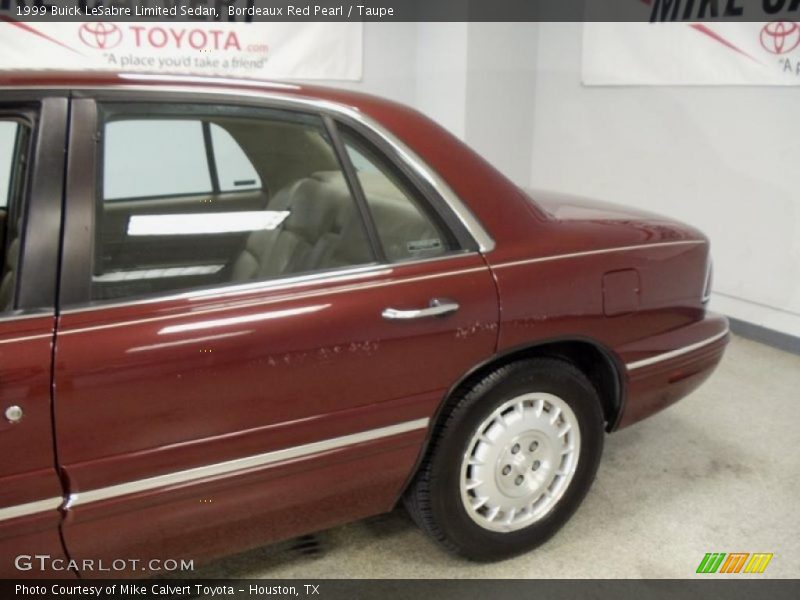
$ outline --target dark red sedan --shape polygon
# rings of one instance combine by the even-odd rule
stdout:
[[[711,274],[708,239],[693,227],[632,209],[546,194],[530,197],[443,129],[410,108],[356,93],[295,85],[126,75],[7,74],[0,77],[0,246],[4,251],[0,315],[0,575],[14,577],[151,573],[168,560],[200,561],[391,510],[402,499],[421,527],[448,549],[477,561],[502,558],[531,549],[555,533],[578,507],[595,477],[605,434],[649,416],[693,391],[718,365],[728,338],[727,320],[706,310]]]

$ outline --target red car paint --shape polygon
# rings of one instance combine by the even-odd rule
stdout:
[[[709,376],[720,360],[727,340],[727,320],[707,312],[703,300],[709,248],[705,236],[687,225],[638,211],[549,194],[526,195],[469,148],[427,118],[408,108],[366,95],[324,88],[90,74],[0,74],[0,88],[72,90],[117,89],[182,90],[190,95],[197,85],[338,103],[367,114],[414,150],[463,200],[495,241],[492,251],[421,263],[394,265],[333,281],[268,286],[251,292],[210,294],[75,311],[34,318],[0,319],[0,392],[4,406],[20,405],[27,415],[19,424],[0,423],[0,509],[63,496],[62,506],[0,521],[0,576],[79,575],[89,577],[148,573],[148,566],[101,572],[80,566],[87,559],[109,563],[118,558],[205,560],[390,510],[397,502],[425,450],[427,436],[448,393],[471,374],[527,352],[553,352],[586,364],[604,358],[609,375],[604,384],[608,429],[627,426],[686,396]],[[418,420],[430,418],[430,426],[316,452],[241,469],[222,477],[212,475],[181,483],[151,479]],[[416,307],[435,297],[455,298],[463,309],[448,318],[401,324],[380,319],[384,306]],[[77,569],[57,572],[19,572],[13,559],[23,553],[75,559]],[[200,331],[207,342],[202,353],[189,343]],[[92,500],[93,491],[112,489],[112,497]],[[66,218],[70,219],[71,187],[67,179]],[[114,488],[145,481],[145,487]]]

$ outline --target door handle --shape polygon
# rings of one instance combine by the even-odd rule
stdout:
[[[460,308],[459,304],[451,300],[437,298],[430,301],[429,306],[425,308],[404,310],[389,307],[383,310],[382,317],[388,320],[409,320],[427,318],[431,317],[442,316],[456,312]]]

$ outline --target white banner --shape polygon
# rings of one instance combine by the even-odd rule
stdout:
[[[174,73],[267,79],[311,79],[360,80],[362,75],[362,23],[195,23],[173,22],[167,23],[109,22],[95,21],[83,23],[38,23],[0,22],[0,69],[110,70],[128,72]]]
[[[722,22],[692,23],[585,23],[584,28],[583,51],[583,81],[585,85],[800,85],[800,26],[792,21],[777,21],[768,23]]]

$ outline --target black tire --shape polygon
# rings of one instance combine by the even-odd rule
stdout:
[[[533,549],[552,537],[576,511],[594,480],[603,448],[604,422],[600,399],[596,390],[584,374],[570,363],[552,358],[536,358],[513,363],[498,369],[485,377],[473,387],[453,400],[447,414],[443,416],[434,433],[426,456],[404,497],[405,508],[421,529],[450,551],[470,559],[484,562],[504,559]],[[463,504],[460,494],[461,464],[470,440],[479,426],[495,409],[508,400],[529,392],[544,392],[557,395],[567,403],[574,413],[580,430],[581,441],[576,470],[561,498],[545,516],[522,529],[508,532],[498,532],[483,528],[470,517]]]

